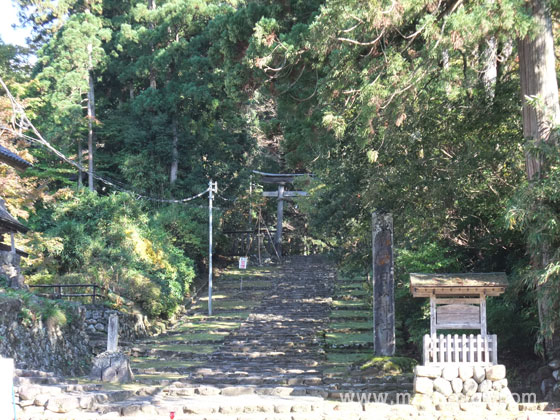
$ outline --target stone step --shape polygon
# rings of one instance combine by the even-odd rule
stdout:
[[[18,386],[25,385],[55,385],[60,383],[64,381],[62,378],[53,376],[30,376],[20,377],[18,376],[14,378],[14,385]],[[77,381],[74,382],[77,383]]]
[[[52,372],[47,372],[38,370],[26,369],[15,369],[15,375],[18,377],[55,377],[56,375]]]

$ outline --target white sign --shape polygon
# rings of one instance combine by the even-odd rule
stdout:
[[[246,269],[247,267],[248,261],[248,257],[240,257],[239,262],[239,269]]]

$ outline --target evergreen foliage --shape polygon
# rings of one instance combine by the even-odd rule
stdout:
[[[507,271],[513,284],[511,293],[488,304],[489,320],[505,343],[525,354],[536,341],[538,285],[559,283],[560,276],[557,144],[526,147],[523,139],[516,40],[539,33],[523,0],[430,1],[290,0],[286,1],[200,0],[68,0],[59,2],[18,0],[34,23],[39,58],[31,76],[11,46],[0,45],[0,70],[27,104],[39,127],[55,145],[75,158],[76,144],[87,137],[86,101],[89,74],[94,74],[97,111],[95,165],[99,173],[117,180],[121,187],[160,198],[187,196],[204,190],[210,178],[218,181],[221,194],[241,200],[220,202],[226,227],[244,229],[254,225],[258,205],[272,213],[273,203],[247,197],[250,170],[313,172],[317,176],[304,187],[312,197],[296,200],[287,210],[287,222],[311,238],[312,246],[337,250],[347,266],[364,274],[370,267],[371,211],[384,210],[394,214],[396,247],[398,337],[400,349],[413,352],[427,326],[425,304],[410,297],[407,280],[409,271]],[[32,248],[42,256],[28,269],[34,281],[57,281],[77,275],[111,288],[138,303],[152,316],[170,316],[187,292],[196,267],[203,268],[206,249],[206,212],[202,209],[137,202],[127,194],[115,194],[97,184],[97,194],[67,193],[71,170],[41,150],[31,150],[39,161],[32,177],[22,181],[0,167],[12,209],[25,207],[20,216],[31,214],[30,226],[39,233]],[[544,156],[546,175],[530,183],[525,180],[525,153]],[[43,185],[42,194],[16,203],[18,191],[28,191],[30,182]],[[559,295],[549,292],[545,298],[558,318]],[[541,324],[541,335],[551,335],[556,319]],[[543,269],[534,262],[544,251],[551,260]],[[515,322],[519,327],[517,341],[508,325]],[[2,117],[9,115],[9,108],[2,101]],[[91,61],[85,53],[91,44]]]
[[[198,225],[183,214],[180,220],[184,223],[181,231],[174,231],[175,239],[162,226],[166,216],[157,214],[151,219],[138,201],[126,194],[116,194],[100,197],[94,193],[82,192],[57,201],[55,205],[44,205],[29,221],[30,228],[43,233],[35,245],[36,254],[28,270],[28,280],[31,284],[92,283],[101,286],[107,293],[112,292],[134,303],[150,316],[169,317],[175,312],[188,292],[195,273],[193,260],[186,256],[183,250],[173,244],[178,241],[187,249],[198,249]]]

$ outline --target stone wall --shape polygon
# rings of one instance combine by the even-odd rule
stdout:
[[[91,361],[91,350],[88,338],[84,328],[85,310],[79,306],[69,309],[68,323],[64,326],[60,326],[48,321],[44,321],[38,317],[25,317],[26,309],[22,300],[10,297],[1,297],[0,302],[0,356],[14,359],[17,368],[43,370],[68,375],[79,375],[87,372]]]
[[[506,375],[506,369],[504,365],[497,365],[485,367],[477,366],[463,366],[451,365],[446,367],[426,366],[417,366],[415,371],[413,404],[421,406],[435,406],[435,408],[449,410],[458,409],[462,404],[475,403],[490,410],[501,410],[510,409],[514,410],[518,407],[508,386]]]

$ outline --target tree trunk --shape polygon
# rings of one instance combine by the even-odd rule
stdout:
[[[174,115],[172,118],[172,134],[173,138],[172,143],[172,156],[170,174],[170,184],[174,184],[177,178],[178,164],[179,157],[178,156],[178,134],[177,121],[177,117]]]
[[[498,44],[495,37],[491,37],[486,40],[486,44],[482,53],[483,68],[482,79],[487,99],[493,101],[495,94],[495,90],[498,72],[497,60]]]
[[[88,73],[89,85],[87,105],[88,127],[88,186],[90,191],[94,191],[93,168],[94,139],[94,133],[93,126],[95,118],[95,106],[94,87],[92,63],[92,45],[88,44],[89,64],[89,68]]]
[[[538,27],[534,33],[519,41],[519,62],[522,100],[523,134],[527,141],[533,145],[537,145],[543,142],[554,142],[552,128],[558,124],[560,116],[560,109],[555,66],[554,43],[549,5],[546,0],[530,0],[528,6]],[[538,292],[538,305],[541,331],[545,337],[545,352],[548,357],[552,357],[556,351],[554,344],[559,338],[558,329],[551,324],[553,308],[550,304],[551,286],[546,284],[540,284]],[[526,171],[528,179],[532,181],[542,177],[545,169],[543,158],[528,150],[526,157]],[[543,244],[542,248],[531,250],[532,262],[535,269],[544,269],[550,262],[549,244]],[[529,103],[533,99],[533,104]]]
[[[77,186],[78,184],[78,189],[81,189],[83,185],[82,184],[82,179],[83,173],[81,169],[82,167],[82,157],[83,152],[82,147],[82,142],[79,138],[78,143],[78,163],[80,168],[78,171],[78,179]]]
[[[150,86],[151,88],[156,89],[157,87],[155,71],[152,64],[151,64],[150,68],[150,72],[149,76]],[[156,0],[148,0],[148,9],[152,11],[156,10]],[[150,46],[152,54],[152,60],[153,58],[155,53],[155,49],[153,44],[150,45]],[[152,31],[154,28],[154,24],[150,22],[149,27]]]

